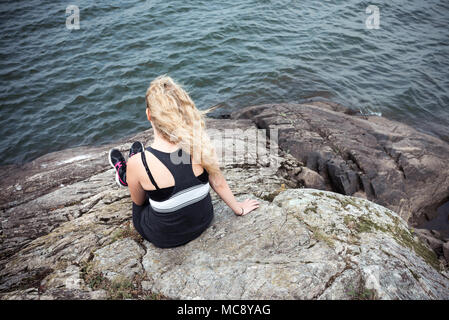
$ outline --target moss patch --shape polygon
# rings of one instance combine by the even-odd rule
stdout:
[[[387,230],[387,229],[380,226],[375,223],[366,216],[365,215],[358,217],[353,216],[348,214],[344,216],[344,222],[348,228],[356,232],[356,233],[373,232],[374,230],[378,230],[384,232],[388,231]]]
[[[393,225],[380,225],[371,220],[368,214],[357,217],[347,214],[344,217],[344,222],[349,229],[358,237],[360,233],[380,231],[390,235],[400,244],[412,250],[425,261],[434,268],[440,272],[440,263],[435,252],[428,248],[419,241],[415,240],[411,232],[401,227],[401,219],[398,217],[385,210],[385,214],[393,221]],[[365,210],[370,212],[374,212],[379,218],[381,216],[378,210],[369,207],[367,203],[362,204],[357,198],[351,197],[346,197],[342,199],[334,195],[321,192],[315,192],[311,195],[322,197],[326,197],[339,203],[343,209],[347,209],[350,205],[362,211]],[[305,213],[317,212],[315,208],[312,206],[306,208]]]
[[[304,212],[305,214],[314,213],[316,214],[317,212],[317,208],[318,210],[317,204],[314,202],[312,202],[310,206],[307,206]]]
[[[347,196],[342,199],[339,198],[339,197],[332,195],[326,194],[325,196],[340,203],[341,207],[345,209],[350,205],[360,210],[362,210],[362,209],[356,198],[351,197]]]
[[[353,300],[376,300],[378,299],[376,291],[372,289],[365,288],[362,283],[361,285],[355,288],[351,287],[347,293],[351,298]]]
[[[132,225],[132,222],[128,222],[130,223],[126,223],[124,227],[122,227],[115,231],[112,235],[112,240],[109,244],[121,239],[128,238],[130,238],[137,242],[137,243],[142,244],[144,240],[141,236],[134,228]]]
[[[344,222],[348,228],[354,231],[358,234],[360,233],[380,231],[384,233],[388,234],[400,244],[412,250],[431,266],[440,272],[440,264],[436,255],[435,252],[429,249],[420,242],[415,240],[413,236],[409,231],[404,229],[399,226],[400,222],[399,218],[391,215],[390,216],[394,222],[394,224],[381,226],[370,219],[367,214],[358,217],[347,215],[344,218]]]
[[[334,248],[335,248],[335,244],[334,241],[331,236],[328,235],[321,230],[316,227],[309,226],[309,228],[312,232],[313,233],[312,237],[318,241],[320,241],[325,242],[329,247]]]
[[[362,210],[361,204],[359,199],[355,197],[346,196],[342,199],[339,197],[335,195],[322,192],[313,192],[312,195],[319,197],[325,197],[329,199],[333,200],[339,203],[342,208],[346,209],[350,205],[360,210]],[[370,210],[369,209],[369,207],[365,204],[366,209]]]
[[[283,182],[280,187],[276,190],[273,192],[263,196],[261,196],[261,198],[269,202],[272,202],[276,196],[280,194],[281,192],[286,190],[285,184]]]
[[[420,256],[428,263],[437,270],[440,271],[440,263],[435,252],[433,250],[429,249],[423,244],[418,240],[417,242],[410,233],[401,228],[397,228],[396,235],[393,232],[393,237],[399,242],[403,245],[408,247],[414,250],[416,254]]]
[[[112,281],[103,276],[102,272],[94,271],[92,262],[89,262],[82,265],[80,270],[81,274],[81,277],[88,286],[94,290],[105,290],[107,293],[107,298],[113,300],[133,299],[156,300],[161,300],[168,299],[164,296],[150,291],[143,290],[141,286],[142,277],[140,275],[136,275],[132,280],[122,277],[117,278]]]

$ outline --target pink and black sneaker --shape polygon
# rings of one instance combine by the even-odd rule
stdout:
[[[113,148],[109,152],[109,162],[116,172],[116,183],[121,187],[127,187],[128,185],[126,182],[126,163],[125,159],[122,154],[118,149]]]
[[[142,143],[139,141],[137,141],[133,143],[129,151],[129,155],[128,160],[134,155],[144,151],[144,147]]]

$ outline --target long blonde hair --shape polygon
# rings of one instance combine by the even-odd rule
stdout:
[[[185,90],[179,85],[175,83],[171,77],[165,75],[161,75],[152,81],[146,93],[146,104],[150,111],[152,123],[160,135],[167,140],[177,144],[186,152],[192,155],[192,159],[194,163],[199,163],[212,177],[217,177],[220,172],[219,164],[217,158],[214,148],[207,133],[203,113],[198,110],[193,101]]]

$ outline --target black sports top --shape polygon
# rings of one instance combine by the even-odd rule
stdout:
[[[191,156],[181,149],[171,153],[163,152],[149,147],[145,150],[150,152],[164,164],[173,176],[175,182],[174,186],[166,188],[159,188],[152,175],[146,161],[145,153],[141,152],[142,161],[149,178],[157,190],[146,191],[146,199],[143,205],[139,206],[133,203],[133,223],[135,228],[141,236],[158,247],[165,248],[182,245],[198,237],[209,225],[214,217],[213,208],[209,191],[208,173],[205,169],[201,175],[197,177],[194,174],[191,162]]]

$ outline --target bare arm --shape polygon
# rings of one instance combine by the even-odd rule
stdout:
[[[140,206],[144,204],[145,200],[145,192],[140,183],[138,179],[138,175],[136,170],[137,170],[139,162],[139,157],[132,156],[128,161],[126,173],[126,178],[128,186],[132,201],[136,204]]]
[[[209,182],[213,189],[220,197],[233,211],[237,215],[244,215],[258,208],[259,204],[257,200],[247,199],[242,202],[238,202],[235,198],[226,181],[221,172],[218,177],[214,178],[209,177]]]

